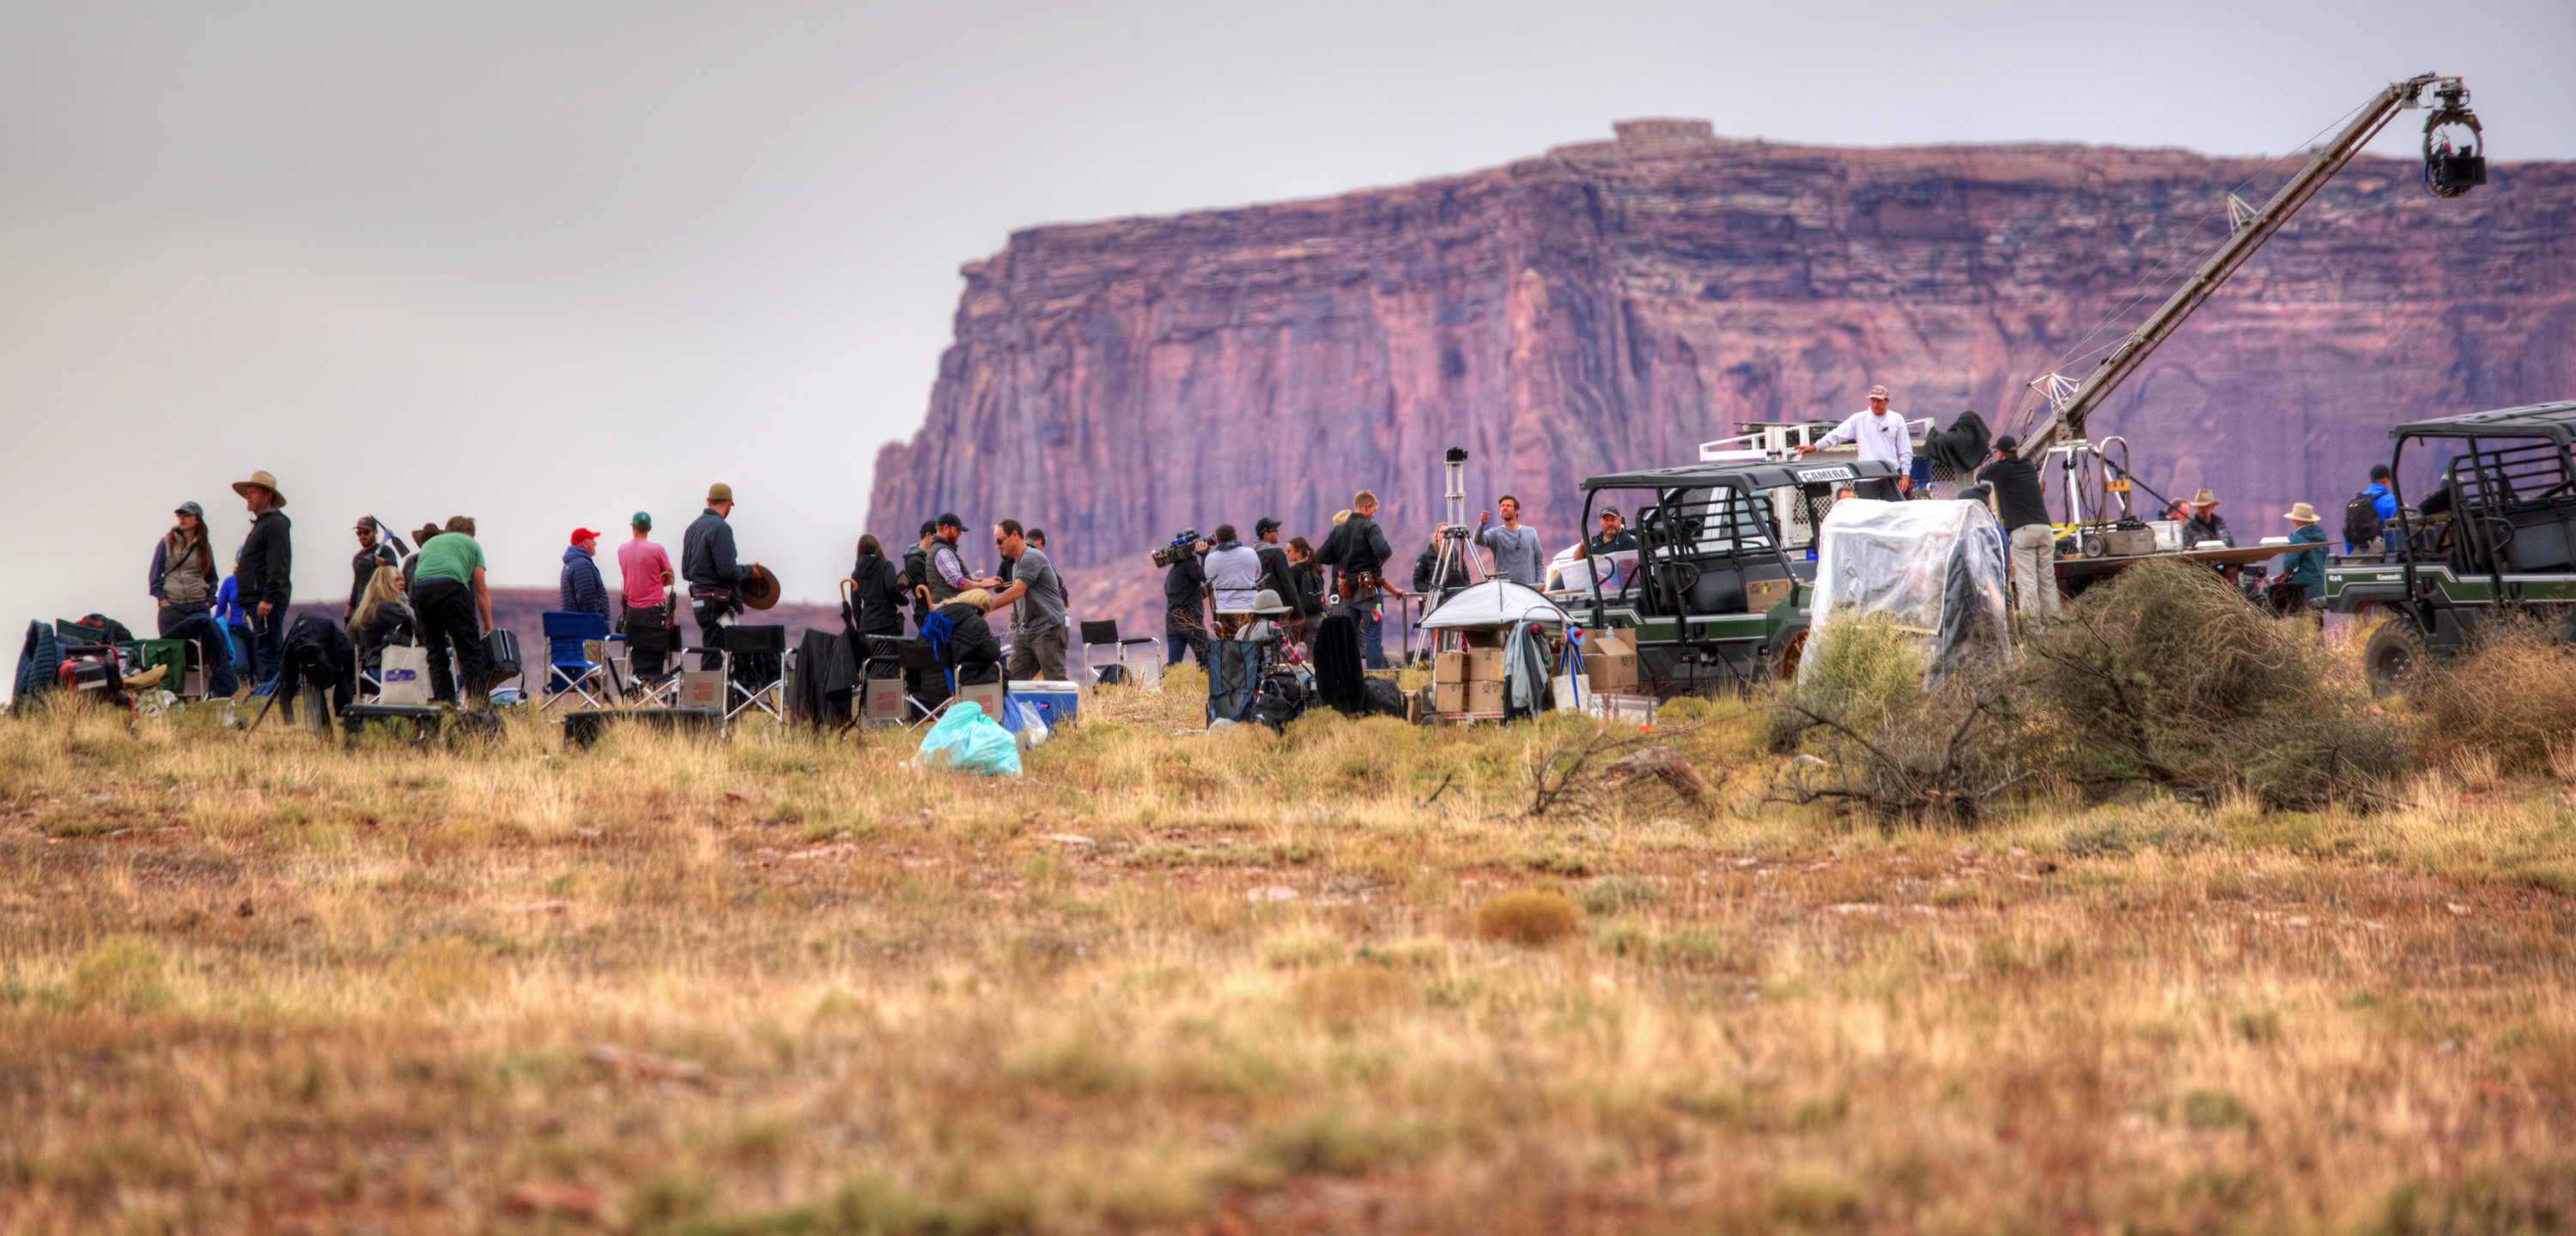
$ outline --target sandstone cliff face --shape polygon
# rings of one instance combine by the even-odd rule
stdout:
[[[2117,334],[2087,335],[2153,275],[2178,276],[2224,231],[2227,188],[2258,202],[2295,167],[2177,152],[2049,145],[1833,150],[1714,138],[1702,122],[1646,121],[1618,125],[1620,136],[1488,171],[1319,200],[1025,230],[992,258],[963,267],[966,286],[923,431],[879,452],[869,520],[896,540],[942,508],[983,524],[1007,515],[1047,528],[1083,610],[1143,621],[1155,592],[1141,552],[1177,529],[1274,515],[1315,540],[1362,486],[1386,497],[1385,522],[1407,557],[1440,513],[1441,450],[1468,447],[1471,510],[1511,490],[1551,544],[1572,540],[1584,475],[1692,462],[1698,445],[1746,422],[1844,415],[1885,382],[1901,411],[1946,423],[1965,407],[2017,431],[2029,406],[2020,384],[2056,366],[2080,376]],[[2478,194],[2440,202],[2420,190],[2414,164],[2364,160],[2351,166],[2174,337],[2089,427],[2129,437],[2141,475],[2162,491],[2218,488],[2240,533],[2285,531],[2278,514],[2297,499],[2339,512],[2397,421],[2576,395],[2576,164],[2499,165]],[[2157,290],[2112,329],[2131,326],[2164,295]]]

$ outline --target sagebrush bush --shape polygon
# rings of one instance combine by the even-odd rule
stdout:
[[[1548,945],[1571,936],[1579,930],[1582,911],[1574,902],[1557,893],[1524,890],[1504,894],[1480,907],[1475,918],[1479,939],[1531,947]]]
[[[2406,766],[2404,734],[2372,701],[2358,668],[2252,607],[2238,591],[2209,569],[2178,561],[2148,561],[2087,592],[2069,611],[2070,622],[2030,639],[2019,692],[2048,714],[2066,740],[2055,748],[2059,772],[2073,782],[2096,789],[2144,780],[2205,797],[2242,785],[2268,807],[2312,807],[2332,801],[2380,802],[2377,786],[2401,776]]]
[[[1798,677],[1785,686],[1784,702],[1794,709],[1834,719],[1864,733],[1878,732],[1889,717],[1907,712],[1923,699],[1925,669],[1919,640],[1898,628],[1885,614],[1834,617],[1808,638]],[[1774,734],[1785,738],[1805,729],[1812,722],[1794,713],[1774,723]]]
[[[2463,758],[2493,760],[2493,771],[2510,774],[2550,773],[2555,759],[2576,740],[2576,647],[2558,643],[2534,622],[2506,620],[2488,623],[2458,657],[2424,663],[2407,683],[2407,697],[2414,710],[2414,744],[2420,762],[2429,767],[2456,767]]]

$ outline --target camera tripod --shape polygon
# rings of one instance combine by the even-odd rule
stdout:
[[[1446,514],[1440,533],[1440,547],[1425,595],[1424,607],[1417,621],[1428,618],[1446,599],[1446,583],[1453,565],[1459,566],[1475,582],[1474,576],[1490,577],[1490,573],[1480,569],[1468,545],[1469,531],[1464,523],[1466,497],[1463,485],[1463,467],[1469,453],[1464,449],[1453,447],[1447,450],[1445,457],[1446,489]],[[1406,661],[1411,661],[1410,628],[1407,632]]]

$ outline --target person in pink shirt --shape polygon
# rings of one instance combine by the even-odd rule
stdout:
[[[671,617],[666,590],[674,578],[670,561],[663,547],[649,539],[653,521],[648,513],[638,510],[631,519],[632,539],[620,546],[617,557],[622,576],[623,616],[619,629],[627,633],[632,667],[636,675],[657,677],[663,672],[665,636]]]

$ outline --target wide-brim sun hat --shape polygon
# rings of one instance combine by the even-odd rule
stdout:
[[[2303,524],[2312,524],[2320,522],[2321,517],[2317,514],[2312,504],[2308,502],[2296,502],[2286,516],[2291,521]]]
[[[754,564],[748,577],[741,581],[740,589],[744,603],[751,609],[766,611],[779,602],[781,591],[779,581],[766,567]]]
[[[1259,615],[1270,615],[1290,612],[1289,607],[1284,604],[1276,591],[1271,589],[1263,589],[1257,593],[1251,613]]]
[[[275,476],[264,470],[257,470],[247,480],[233,483],[232,488],[237,495],[246,496],[249,489],[255,487],[267,489],[272,495],[275,505],[281,507],[287,504],[286,496],[280,491]]]

